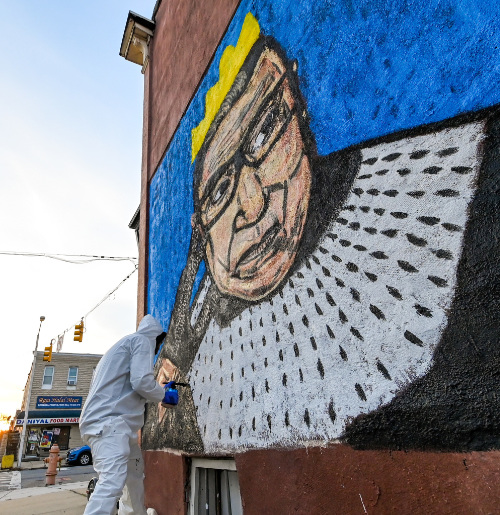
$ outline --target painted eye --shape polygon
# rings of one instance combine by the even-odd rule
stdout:
[[[273,110],[266,115],[262,123],[259,128],[259,132],[251,144],[250,152],[253,154],[257,153],[262,147],[269,139],[273,132],[275,122],[279,115],[279,109],[275,106]]]
[[[219,183],[211,196],[211,201],[215,204],[217,204],[224,196],[228,190],[231,182],[232,181],[228,178],[224,178]]]
[[[246,157],[250,162],[258,160],[264,157],[269,152],[279,136],[284,130],[288,121],[290,120],[290,110],[287,104],[280,96],[268,104],[266,108],[257,121],[246,142],[243,147],[244,153]]]
[[[234,165],[230,165],[214,184],[204,202],[202,206],[202,219],[204,224],[208,225],[220,212],[224,210],[231,197],[231,195],[234,189],[234,184],[236,180],[234,172]]]

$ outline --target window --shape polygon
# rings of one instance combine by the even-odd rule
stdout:
[[[67,382],[68,386],[76,386],[77,382],[78,371],[78,367],[69,367],[68,378]]]
[[[51,389],[52,387],[53,380],[54,374],[54,366],[46,366],[44,370],[44,372],[42,384],[42,389]]]
[[[238,477],[234,460],[223,460],[193,459],[191,470],[191,482],[190,515],[204,515],[208,514],[227,515],[243,515]]]

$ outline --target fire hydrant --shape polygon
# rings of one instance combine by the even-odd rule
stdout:
[[[51,485],[55,485],[55,480],[57,473],[57,466],[60,469],[62,458],[63,457],[59,457],[59,453],[60,449],[56,442],[51,448],[49,452],[49,457],[44,459],[45,463],[48,463],[48,466],[46,474],[46,486]]]

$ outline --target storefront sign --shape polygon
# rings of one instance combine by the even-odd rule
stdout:
[[[44,425],[65,424],[79,424],[79,417],[61,417],[59,418],[31,418],[27,419],[27,425]],[[16,419],[16,425],[23,425],[24,419]]]
[[[36,409],[41,409],[68,408],[77,409],[82,407],[82,396],[38,396],[37,398]]]

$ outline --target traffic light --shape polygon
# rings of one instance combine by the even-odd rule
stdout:
[[[51,362],[52,352],[52,341],[50,345],[50,346],[44,348],[44,352],[43,361],[46,361]]]
[[[80,323],[80,324],[75,325],[74,337],[74,341],[77,341],[82,342],[83,337],[84,325],[83,318]]]

